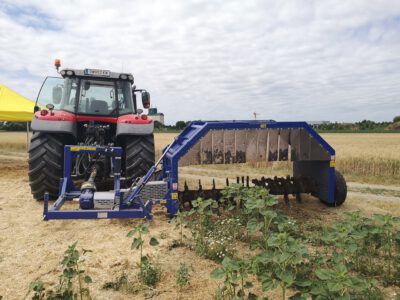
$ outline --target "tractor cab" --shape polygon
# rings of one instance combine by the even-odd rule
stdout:
[[[56,77],[47,77],[42,86],[37,98],[35,109],[37,111],[45,107],[51,110],[59,110],[80,115],[94,116],[115,117],[131,114],[141,113],[137,106],[136,97],[137,92],[141,94],[143,108],[150,108],[150,96],[148,92],[144,90],[137,90],[133,84],[134,80],[132,75],[127,73],[117,73],[106,70],[88,69],[81,70],[65,69],[59,72],[62,78]]]

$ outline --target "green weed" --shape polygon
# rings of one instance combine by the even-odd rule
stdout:
[[[131,249],[135,249],[140,251],[140,256],[138,264],[139,270],[138,275],[138,279],[143,283],[149,286],[155,286],[159,280],[161,275],[161,270],[158,264],[155,264],[148,255],[143,255],[144,234],[145,235],[149,233],[148,225],[144,223],[138,225],[132,230],[128,233],[127,237],[133,237]],[[149,241],[149,245],[153,246],[157,246],[159,243],[155,237],[151,237]]]
[[[154,287],[160,279],[161,277],[161,269],[159,265],[159,264],[153,262],[149,256],[143,256],[141,260],[140,271],[139,269],[138,277],[140,281],[144,284],[148,286]]]
[[[249,273],[249,268],[250,266],[248,262],[241,260],[235,260],[228,257],[225,257],[222,262],[222,267],[215,269],[211,272],[211,277],[214,279],[223,279],[223,285],[217,289],[216,293],[215,298],[220,299],[243,299],[247,295],[248,299],[255,299],[255,295],[247,290],[253,287],[252,281],[245,281]]]
[[[55,289],[55,291],[51,290],[46,291],[46,290],[42,281],[38,279],[31,283],[30,289],[34,294],[32,299],[64,300],[87,299],[91,299],[89,288],[85,286],[93,282],[92,281],[91,277],[87,275],[84,276],[85,270],[81,269],[80,265],[84,260],[80,255],[79,251],[76,249],[77,241],[68,247],[61,262],[62,269],[62,273],[59,277],[59,282]],[[88,250],[83,250],[83,256]]]
[[[180,289],[181,289],[188,286],[190,283],[190,278],[189,269],[187,265],[183,263],[181,263],[179,268],[175,276],[176,278],[176,283]]]

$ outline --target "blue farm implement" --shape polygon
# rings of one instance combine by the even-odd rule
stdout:
[[[346,200],[346,183],[342,175],[335,170],[335,151],[314,129],[304,122],[246,121],[196,121],[190,123],[174,141],[164,149],[160,158],[145,174],[123,188],[121,173],[124,148],[115,146],[79,145],[64,145],[64,160],[63,175],[60,181],[59,196],[53,205],[49,208],[49,193],[44,194],[44,219],[88,219],[111,218],[143,218],[152,219],[152,205],[159,204],[165,206],[169,216],[173,217],[178,211],[191,206],[191,200],[201,197],[219,200],[222,191],[214,183],[212,189],[205,189],[201,186],[191,191],[185,181],[183,190],[179,190],[179,167],[191,165],[218,164],[233,164],[259,162],[291,161],[293,165],[293,174],[284,178],[237,178],[237,182],[248,186],[259,185],[269,189],[271,194],[283,195],[285,200],[289,201],[289,195],[294,195],[297,200],[301,200],[301,194],[307,193],[313,195],[329,206],[339,206]],[[73,166],[83,155],[90,158],[85,180],[78,189],[72,175]],[[108,173],[115,183],[111,191],[99,191],[96,182],[99,173],[104,173],[104,163],[105,159],[110,162]],[[79,201],[79,209],[67,210],[61,208],[65,203],[74,199]],[[226,179],[228,186],[230,179]]]

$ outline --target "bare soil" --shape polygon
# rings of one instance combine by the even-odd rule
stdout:
[[[43,222],[42,217],[43,204],[32,199],[28,182],[26,155],[0,155],[0,295],[5,299],[23,299],[28,290],[30,282],[39,278],[47,285],[56,286],[60,269],[59,264],[62,256],[68,245],[78,240],[78,249],[85,249],[93,251],[85,255],[86,259],[82,266],[94,280],[90,287],[92,298],[97,299],[211,299],[218,284],[210,278],[209,274],[217,265],[212,261],[200,258],[187,248],[169,249],[168,245],[179,236],[173,225],[168,222],[161,208],[156,208],[155,219],[150,225],[151,235],[156,236],[160,242],[160,246],[153,248],[146,246],[144,252],[152,255],[160,264],[163,272],[161,281],[154,290],[137,286],[138,291],[136,295],[101,289],[104,283],[114,280],[123,271],[127,272],[130,279],[134,280],[138,258],[138,253],[130,249],[131,239],[126,237],[127,232],[133,228],[138,221],[134,220],[89,220],[55,221]],[[304,197],[303,203],[299,204],[293,201],[290,207],[285,208],[289,214],[300,220],[318,219],[327,222],[338,220],[343,212],[359,209],[369,215],[375,213],[388,213],[400,215],[400,198],[371,194],[350,192],[345,204],[338,208],[328,208],[312,197]],[[174,277],[181,261],[191,267],[191,286],[181,291],[177,288]],[[214,173],[200,175],[205,180],[217,177],[223,183],[224,174],[219,170]],[[188,179],[196,175],[196,169],[185,168],[181,175]],[[270,296],[273,300],[279,296],[279,291],[272,291]]]

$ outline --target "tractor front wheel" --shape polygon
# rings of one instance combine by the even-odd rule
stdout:
[[[51,199],[56,199],[58,196],[60,179],[63,175],[63,166],[64,146],[66,143],[66,137],[61,134],[55,134],[36,132],[32,135],[29,151],[29,182],[34,199],[38,200],[42,200],[45,192],[48,192]]]

